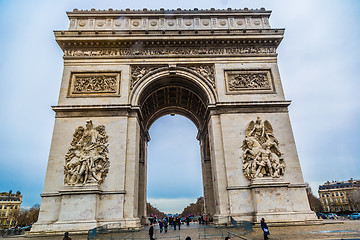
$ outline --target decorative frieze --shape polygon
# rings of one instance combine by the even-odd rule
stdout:
[[[139,56],[141,57],[146,56],[151,57],[160,56],[175,57],[179,56],[188,57],[192,57],[200,55],[258,55],[275,54],[277,49],[273,46],[237,46],[225,47],[227,46],[219,47],[204,46],[192,47],[172,47],[168,48],[164,47],[148,47],[138,48],[134,46],[127,48],[126,47],[120,48],[115,48],[101,49],[97,48],[91,49],[64,49],[64,57],[127,57],[131,56],[134,57]]]
[[[275,138],[271,124],[267,120],[263,121],[258,116],[256,121],[251,121],[248,125],[245,132],[245,138],[241,147],[243,151],[243,170],[244,174],[248,179],[252,179],[266,177],[278,178],[284,176],[285,170],[285,165],[284,161],[283,156],[279,148],[279,141]]]
[[[84,96],[90,95],[93,96],[110,96],[108,95],[118,96],[120,89],[120,73],[72,73],[71,78],[69,92],[69,97]]]
[[[270,70],[248,70],[244,71],[240,70],[233,70],[229,71],[225,71],[225,78],[227,90],[228,93],[274,93],[275,91],[272,75]]]
[[[92,121],[88,120],[86,123],[86,128],[80,126],[74,131],[73,138],[68,151],[65,156],[64,175],[64,184],[69,186],[91,184],[96,184],[100,185],[104,180],[109,170],[110,162],[109,162],[108,139],[105,130],[105,125],[100,125],[94,128]]]

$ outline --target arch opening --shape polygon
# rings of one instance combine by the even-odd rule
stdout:
[[[139,107],[141,117],[140,121],[144,131],[145,135],[140,142],[140,149],[139,190],[139,216],[145,216],[146,211],[144,207],[147,200],[147,178],[141,176],[147,176],[147,166],[148,146],[147,142],[150,140],[148,132],[153,123],[165,115],[181,115],[192,121],[196,127],[198,131],[196,138],[198,142],[197,146],[200,151],[202,183],[203,190],[202,192],[205,199],[205,207],[204,211],[212,217],[215,213],[215,196],[214,187],[212,181],[213,172],[210,160],[210,149],[208,148],[207,117],[208,106],[215,102],[215,96],[210,88],[200,79],[195,76],[186,76],[179,72],[172,75],[170,71],[166,70],[163,72],[157,72],[152,76],[142,79],[134,89],[131,98],[132,104]]]
[[[201,168],[201,160],[199,143],[196,139],[197,131],[196,126],[186,117],[165,115],[155,121],[149,130],[151,136],[151,140],[148,144],[147,155],[147,201],[160,210],[166,213],[181,213],[184,208],[191,203],[195,202],[198,197],[203,196],[203,186]]]
[[[189,118],[196,126],[199,130],[203,128],[204,124],[204,119],[209,102],[209,98],[203,89],[192,81],[186,78],[178,76],[170,76],[172,75],[160,78],[148,85],[142,92],[138,102],[143,119],[144,126],[146,130],[149,130],[152,124],[159,118],[168,114],[178,114]]]

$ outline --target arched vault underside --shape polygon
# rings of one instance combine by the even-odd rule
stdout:
[[[190,119],[195,124],[198,129],[202,129],[204,125],[206,111],[208,102],[209,102],[207,97],[200,88],[190,81],[184,78],[174,77],[164,77],[149,85],[142,93],[139,103],[145,129],[148,130],[154,121],[163,116],[169,114],[180,114]]]

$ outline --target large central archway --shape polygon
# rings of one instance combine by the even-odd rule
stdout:
[[[140,155],[140,159],[145,158],[147,149],[148,131],[153,123],[159,118],[165,115],[172,114],[178,114],[186,117],[194,123],[198,130],[197,138],[200,144],[202,168],[203,188],[205,199],[205,212],[211,215],[215,215],[214,194],[212,179],[212,173],[210,161],[209,142],[207,131],[208,125],[208,118],[209,104],[216,102],[216,97],[210,86],[203,80],[201,76],[185,68],[177,67],[161,67],[161,68],[151,71],[138,81],[134,88],[134,93],[131,97],[132,102],[138,106],[141,114],[141,124],[145,132],[146,138],[141,137]],[[139,174],[139,213],[145,224],[146,218],[146,178],[141,176],[146,176],[147,163],[146,159],[143,159]]]

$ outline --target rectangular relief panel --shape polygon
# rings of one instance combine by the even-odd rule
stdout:
[[[72,72],[70,78],[70,84],[69,88],[68,97],[107,97],[120,96],[120,72],[95,72],[97,73],[87,72],[78,73]]]
[[[260,70],[225,70],[226,94],[265,94],[276,93],[272,74],[270,69],[264,69]]]

